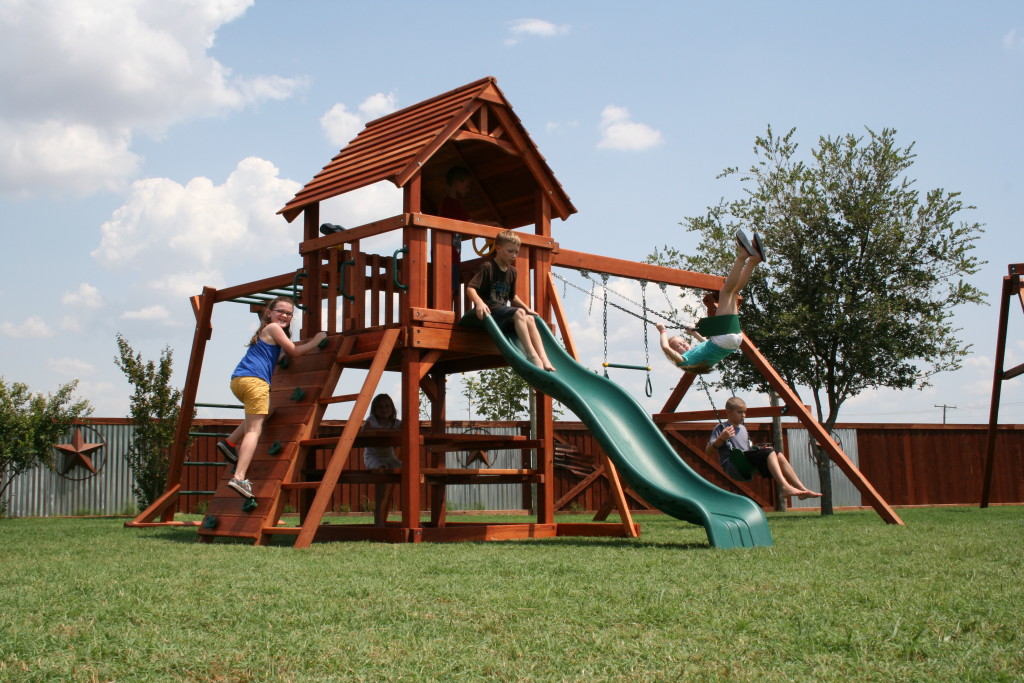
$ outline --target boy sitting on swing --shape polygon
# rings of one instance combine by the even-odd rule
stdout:
[[[660,322],[656,326],[660,334],[661,348],[668,359],[682,370],[697,374],[709,373],[713,366],[740,348],[742,341],[737,311],[739,291],[748,283],[755,267],[765,259],[759,236],[755,232],[753,245],[740,229],[736,234],[737,243],[736,258],[730,272],[717,296],[712,292],[703,298],[710,317],[702,319],[696,328],[687,328],[687,332],[700,343],[693,345],[680,336],[668,337],[666,326]],[[708,337],[703,336],[697,330],[704,332]]]

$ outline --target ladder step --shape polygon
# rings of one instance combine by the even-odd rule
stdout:
[[[373,359],[376,355],[377,351],[375,350],[361,353],[346,355],[339,355],[336,360],[336,363],[343,364],[359,362]]]
[[[302,531],[302,527],[263,527],[261,531],[265,534],[294,535],[298,535]]]
[[[299,446],[302,447],[336,446],[341,437],[326,437],[307,439],[299,441]]]
[[[318,403],[321,405],[335,404],[345,402],[357,400],[360,394],[350,394],[318,399]]]
[[[527,469],[487,469],[483,468],[479,469],[469,468],[421,468],[421,474],[425,476],[479,476],[526,475],[535,475],[541,473],[537,470]]]

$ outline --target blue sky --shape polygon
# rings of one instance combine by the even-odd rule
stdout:
[[[194,322],[186,297],[203,287],[237,284],[297,269],[299,228],[274,213],[370,119],[486,76],[494,76],[580,213],[554,225],[556,239],[567,248],[637,260],[665,243],[687,250],[698,244],[678,223],[739,190],[714,176],[725,167],[750,165],[754,139],[770,125],[779,132],[794,127],[805,152],[821,137],[895,127],[900,144],[916,143],[917,161],[909,173],[921,191],[942,187],[977,207],[960,218],[987,226],[975,254],[988,262],[973,279],[994,305],[958,310],[957,325],[973,348],[961,371],[938,376],[925,391],[871,391],[847,403],[840,421],[938,422],[946,403],[950,422],[986,422],[991,382],[999,285],[1008,263],[1024,261],[1019,202],[1024,174],[1022,131],[1024,56],[1024,4],[1017,2],[592,2],[270,2],[242,0],[110,0],[0,0],[0,222],[8,259],[0,287],[8,306],[0,322],[1,376],[45,392],[76,376],[99,416],[126,415],[130,388],[113,363],[117,331],[148,359],[170,345],[183,384]],[[199,399],[230,402],[226,379],[256,321],[239,307],[218,313]],[[374,187],[323,207],[325,220],[352,226],[398,212],[398,194],[389,187]],[[600,311],[568,290],[574,336],[592,368],[603,359]],[[612,361],[643,362],[642,328],[634,317],[612,319],[609,345]],[[678,377],[652,350],[654,399],[643,397],[643,374],[621,371],[615,378],[656,411]],[[1002,422],[1024,423],[1024,379],[1004,384]],[[1012,309],[1008,365],[1024,362],[1024,313]],[[448,411],[453,419],[466,417],[465,401],[455,396]],[[638,300],[635,284],[613,281],[612,287]],[[694,392],[683,408],[704,409],[707,400]]]

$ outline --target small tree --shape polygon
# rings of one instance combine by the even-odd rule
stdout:
[[[73,401],[73,395],[79,380],[74,380],[60,386],[57,391],[51,394],[31,393],[27,385],[16,382],[8,384],[0,377],[0,517],[4,512],[3,496],[14,479],[22,473],[39,465],[52,468],[54,464],[53,445],[67,433],[74,420],[91,414],[92,408],[87,400]]]
[[[529,385],[509,366],[481,371],[464,378],[463,395],[476,406],[476,411],[483,419],[497,421],[505,420],[509,421],[529,418]]]
[[[182,395],[182,391],[171,386],[172,366],[172,351],[168,346],[162,350],[159,362],[143,361],[141,354],[136,353],[122,335],[117,334],[119,355],[114,361],[135,389],[131,397],[130,416],[134,425],[134,437],[126,455],[126,460],[133,473],[133,492],[141,509],[145,509],[161,495],[165,489]]]
[[[473,419],[473,405],[477,408],[476,412],[482,419],[498,421],[512,421],[530,418],[530,385],[508,365],[500,368],[485,370],[464,377],[463,381],[462,394],[471,405],[470,419]],[[559,418],[564,412],[560,403],[552,401],[552,414],[555,419]]]
[[[959,368],[970,347],[959,340],[953,318],[957,305],[982,302],[983,293],[963,279],[983,264],[970,254],[982,231],[980,224],[959,222],[956,217],[967,208],[956,193],[937,189],[921,194],[906,175],[916,155],[896,144],[894,130],[820,139],[807,162],[798,160],[794,131],[779,137],[769,127],[766,136],[756,138],[756,161],[739,180],[746,186],[743,198],[709,207],[705,216],[685,218],[684,227],[701,235],[701,248],[689,255],[668,246],[651,254],[651,262],[705,272],[726,272],[734,257],[736,228],[758,230],[763,236],[771,263],[758,269],[743,294],[747,300],[740,311],[744,329],[790,386],[810,388],[819,421],[831,432],[844,402],[866,390],[881,387],[904,389],[925,387],[933,374]],[[730,381],[739,388],[767,390],[767,385],[750,363],[732,363]],[[823,496],[822,514],[831,514],[830,462],[819,449],[817,461]],[[731,167],[722,176],[738,173]]]

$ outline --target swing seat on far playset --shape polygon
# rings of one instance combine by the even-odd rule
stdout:
[[[706,317],[699,320],[695,329],[702,335],[708,338],[719,335],[728,334],[738,334],[741,332],[738,315],[723,315],[721,316]]]

